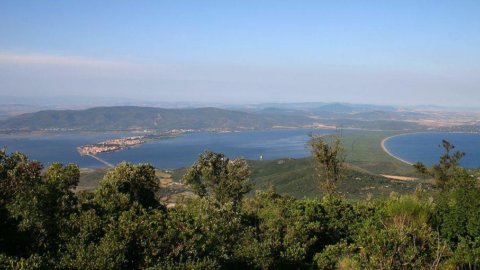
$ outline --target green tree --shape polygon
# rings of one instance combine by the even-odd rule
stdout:
[[[142,269],[152,265],[165,255],[162,250],[167,250],[168,246],[162,241],[165,231],[165,210],[157,199],[157,193],[159,189],[159,182],[155,174],[155,169],[150,164],[143,164],[135,165],[124,162],[111,169],[105,176],[93,196],[82,196],[81,211],[71,216],[68,228],[70,237],[67,237],[65,247],[62,251],[63,256],[61,262],[62,267],[70,269]]]
[[[252,189],[252,185],[250,181],[250,171],[248,165],[245,160],[241,159],[230,160],[223,154],[206,151],[199,158],[189,169],[183,178],[183,182],[191,187],[196,194],[201,197],[210,196],[221,204],[232,202],[236,208],[241,201],[244,195]]]
[[[37,162],[28,160],[26,156],[19,153],[15,153],[9,156],[2,151],[0,155],[0,191],[1,195],[0,204],[0,215],[2,215],[0,238],[0,252],[12,256],[11,261],[21,263],[35,262],[35,264],[51,263],[58,256],[57,251],[63,244],[62,239],[63,229],[67,224],[69,216],[77,211],[77,202],[76,197],[72,190],[77,184],[79,179],[79,170],[77,166],[72,164],[65,166],[59,163],[52,163],[42,174],[42,165]]]
[[[241,243],[237,249],[237,253],[251,268],[268,269],[284,269],[307,268],[311,265],[313,256],[328,241],[327,214],[320,200],[314,199],[297,200],[292,197],[278,194],[271,190],[257,192],[254,198],[247,200],[244,205],[244,212],[248,221],[248,228]]]
[[[1,261],[0,266],[6,269],[13,269],[18,266],[23,265],[30,265],[30,262],[35,261],[34,265],[43,265],[43,260],[38,254],[44,250],[37,250],[39,242],[37,236],[34,232],[33,228],[20,227],[25,215],[19,212],[19,207],[14,207],[24,200],[31,201],[33,197],[29,195],[41,181],[41,171],[43,168],[41,164],[37,162],[31,161],[24,155],[18,152],[8,155],[4,149],[0,149],[0,256]],[[26,214],[33,209],[20,209]]]
[[[344,151],[340,140],[337,136],[332,136],[330,141],[323,136],[311,135],[309,143],[314,164],[318,178],[321,184],[320,185],[327,195],[332,195],[336,190],[336,186],[343,176],[342,172],[344,164]]]
[[[215,198],[208,197],[196,198],[188,200],[184,203],[168,210],[168,215],[165,236],[165,241],[171,245],[168,249],[168,254],[165,259],[172,265],[176,265],[180,270],[182,266],[195,265],[203,270],[203,264],[210,265],[223,266],[224,269],[231,269],[238,266],[239,262],[236,258],[234,251],[239,244],[239,240],[244,234],[244,226],[242,222],[242,217],[233,204],[233,202],[228,202],[219,206]]]
[[[445,242],[441,240],[438,233],[430,225],[430,221],[432,217],[434,205],[429,202],[425,202],[410,196],[406,196],[400,197],[394,196],[382,203],[378,204],[375,213],[365,220],[359,229],[355,237],[354,245],[357,251],[352,257],[360,264],[362,269],[437,269],[448,254],[448,247]]]
[[[456,174],[452,178],[447,189],[442,192],[436,201],[437,207],[436,224],[439,228],[442,238],[448,242],[453,252],[450,262],[458,269],[476,269],[480,268],[480,189],[478,180],[472,177],[464,171]]]
[[[146,208],[151,207],[159,207],[160,205],[156,197],[159,190],[159,181],[155,174],[155,168],[149,164],[144,164],[134,165],[130,163],[123,162],[108,172],[100,183],[95,193],[95,202],[112,213],[119,212],[126,210],[133,205],[134,202],[138,202],[142,206]]]
[[[135,202],[129,209],[115,214],[103,214],[93,209],[82,211],[79,215],[71,216],[70,235],[62,252],[63,256],[59,264],[63,269],[143,269],[165,259],[168,255],[169,247],[173,245],[164,241],[166,218],[165,212],[160,209],[146,209]]]
[[[437,187],[444,189],[448,181],[456,174],[458,170],[463,170],[459,165],[460,160],[465,156],[465,153],[460,151],[454,151],[455,148],[456,147],[449,142],[443,139],[441,147],[444,149],[444,154],[440,158],[439,163],[435,165],[431,168],[427,168],[423,163],[417,162],[414,166],[418,172],[433,178]]]

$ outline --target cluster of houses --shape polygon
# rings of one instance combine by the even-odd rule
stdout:
[[[132,137],[128,137],[109,140],[95,144],[82,146],[77,148],[78,152],[82,155],[95,155],[100,153],[120,150],[128,147],[138,145],[146,142],[142,136],[134,136]]]

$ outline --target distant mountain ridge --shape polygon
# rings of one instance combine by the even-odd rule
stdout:
[[[0,122],[0,132],[7,132],[49,130],[108,131],[129,131],[136,130],[163,131],[175,129],[212,130],[251,130],[266,129],[278,127],[294,127],[333,126],[343,128],[358,128],[362,129],[415,131],[422,130],[442,129],[466,131],[478,131],[478,126],[471,125],[477,117],[474,112],[467,114],[463,112],[437,111],[420,111],[412,109],[387,106],[337,103],[316,103],[271,104],[262,104],[255,106],[219,107],[200,107],[168,108],[132,106],[97,107],[79,110],[47,110],[13,116],[5,114]],[[444,127],[440,124],[450,122],[456,124]]]
[[[305,116],[268,115],[222,109],[209,107],[205,108],[183,109],[169,109],[150,107],[124,106],[98,107],[82,110],[49,110],[32,113],[28,113],[9,118],[0,122],[0,130],[23,130],[27,131],[51,129],[66,129],[92,131],[115,130],[141,130],[145,129],[152,130],[191,129],[263,129],[278,126],[293,126],[298,127],[313,124],[313,120]]]

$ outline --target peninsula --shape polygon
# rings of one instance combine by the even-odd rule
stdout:
[[[87,145],[81,146],[77,148],[78,152],[82,155],[95,155],[100,153],[116,151],[135,146],[141,144],[145,143],[144,136],[133,136],[131,137],[119,138],[105,141],[94,144]]]
[[[108,140],[93,144],[84,145],[76,148],[80,155],[89,155],[94,156],[98,154],[103,153],[117,151],[136,146],[144,143],[161,139],[170,138],[176,137],[193,130],[182,130],[184,129],[176,130],[170,130],[170,131],[158,134],[153,134],[138,136],[133,136]]]

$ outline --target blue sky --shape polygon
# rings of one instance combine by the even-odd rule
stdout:
[[[8,1],[0,1],[0,95],[32,97],[47,96],[121,97],[142,100],[238,103],[323,101],[409,105],[422,104],[478,106],[480,99],[480,1],[283,1]]]

